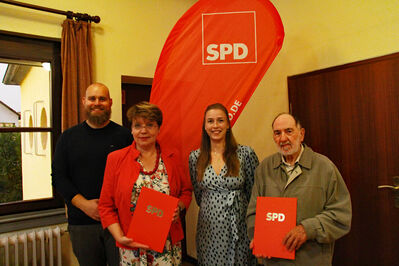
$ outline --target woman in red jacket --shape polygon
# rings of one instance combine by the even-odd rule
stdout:
[[[156,140],[162,123],[162,111],[155,105],[144,101],[130,108],[127,113],[128,118],[132,123],[132,132],[134,140],[131,146],[116,151],[109,154],[104,175],[104,180],[99,203],[99,210],[103,227],[108,228],[115,239],[120,251],[120,257],[121,265],[133,265],[142,263],[155,266],[159,261],[163,264],[177,265],[181,264],[182,253],[181,244],[183,237],[183,232],[179,216],[180,212],[189,207],[192,195],[192,188],[190,180],[185,175],[177,153],[163,148]],[[175,197],[179,198],[178,207],[175,212],[169,235],[162,253],[155,252],[127,237],[126,234],[142,187],[147,187]]]

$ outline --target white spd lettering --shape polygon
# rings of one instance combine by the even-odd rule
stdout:
[[[219,45],[217,44],[209,44],[207,47],[207,53],[209,54],[206,59],[210,61],[214,61],[218,59],[222,60],[226,60],[226,55],[229,55],[233,53],[233,59],[236,60],[240,60],[246,58],[248,54],[248,46],[243,43],[233,43],[233,45],[227,43],[223,43]]]
[[[163,216],[163,212],[162,210],[157,208],[150,205],[148,205],[146,211],[148,213],[152,215],[156,215],[157,217],[161,217]]]
[[[234,104],[230,107],[229,112],[229,120],[232,120],[233,119],[235,114],[237,113],[239,109],[242,104],[243,103],[237,100],[235,100]]]
[[[276,213],[268,212],[266,215],[266,220],[269,221],[273,221],[278,220],[276,221],[281,222],[285,220],[285,215],[282,213]]]

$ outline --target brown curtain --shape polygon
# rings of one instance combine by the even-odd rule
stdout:
[[[71,19],[66,19],[63,23],[62,28],[61,54],[63,81],[62,88],[62,113],[61,126],[63,131],[85,120],[85,114],[81,99],[85,94],[85,90],[92,82],[92,57],[91,24],[84,21],[75,21]]]

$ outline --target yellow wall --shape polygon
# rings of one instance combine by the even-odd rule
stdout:
[[[46,132],[31,132],[29,133],[22,133],[21,140],[22,150],[22,176],[23,200],[28,200],[46,198],[52,198],[51,173],[51,148],[50,133]],[[41,67],[32,67],[20,86],[21,90],[21,108],[22,120],[26,122],[26,115],[29,114],[33,119],[32,125],[26,124],[22,126],[45,127],[50,127],[50,95],[50,72]],[[43,109],[45,110],[46,118],[42,120],[48,122],[42,125],[41,121],[41,117]]]
[[[271,123],[273,119],[279,112],[288,111],[287,77],[293,75],[379,56],[399,52],[399,2],[395,0],[325,0],[321,1],[313,0],[292,0],[286,1],[272,0],[282,19],[285,30],[285,39],[282,49],[268,71],[237,122],[234,132],[239,141],[253,146],[260,159],[276,151],[272,140]]]
[[[24,2],[62,10],[66,10],[100,16],[102,21],[98,24],[92,24],[94,49],[94,79],[109,86],[113,100],[113,120],[121,123],[121,75],[125,75],[145,77],[153,77],[157,61],[164,43],[171,29],[182,14],[196,1],[192,0],[120,0],[116,1],[102,0],[88,0],[84,1],[76,0],[65,1],[59,0],[25,0]],[[61,38],[61,25],[65,17],[58,15],[8,5],[0,3],[0,30],[4,30],[50,37]]]
[[[270,123],[277,113],[288,110],[287,76],[397,52],[399,48],[399,5],[397,0],[326,0],[322,1],[310,0],[271,0],[282,17],[286,35],[282,50],[272,65],[239,118],[234,128],[234,132],[240,143],[252,146],[261,159],[275,151],[271,133]],[[196,0],[121,0],[117,1],[99,0],[82,1],[78,0],[63,1],[37,0],[27,2],[59,9],[88,13],[101,16],[101,24],[93,25],[95,56],[95,79],[108,85],[114,100],[113,119],[121,123],[120,75],[152,77],[165,39],[176,21]],[[0,4],[0,30],[6,30],[60,38],[62,17]],[[189,254],[196,256],[193,247],[194,230],[190,232]],[[189,227],[193,230],[196,221],[190,218]]]

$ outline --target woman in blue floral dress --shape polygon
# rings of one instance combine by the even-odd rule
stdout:
[[[254,179],[254,171],[258,164],[258,159],[255,153],[250,147],[237,144],[232,133],[226,108],[221,104],[216,103],[207,107],[204,116],[201,145],[200,149],[190,152],[189,165],[191,179],[194,189],[196,201],[200,208],[199,212],[196,237],[197,256],[199,265],[255,265],[256,261],[249,248],[249,240],[246,233],[245,217]]]

